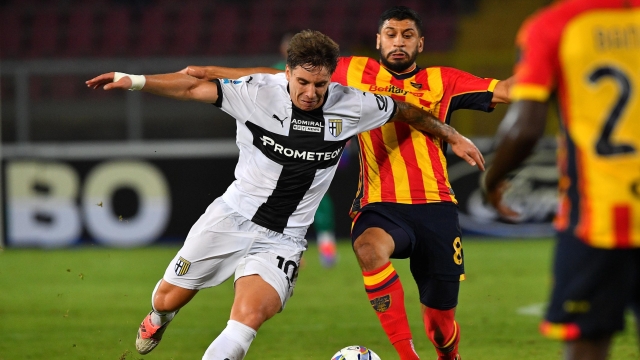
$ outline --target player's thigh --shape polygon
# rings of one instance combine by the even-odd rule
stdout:
[[[590,247],[570,234],[559,234],[554,261],[554,282],[550,304],[542,328],[544,336],[566,340],[585,339],[595,339],[608,336],[624,328],[624,314],[627,307],[638,299],[638,288],[640,284],[640,249],[617,249],[609,250]]]
[[[231,209],[222,199],[218,198],[208,207],[206,211],[193,226],[183,246],[178,252],[166,269],[163,279],[171,284],[184,288],[197,290],[218,285],[233,275],[238,265],[244,256],[248,254],[256,236],[255,230],[251,226],[251,222]]]
[[[413,230],[394,209],[398,204],[375,203],[365,206],[354,221],[352,229],[352,241],[354,248],[359,244],[356,243],[362,240],[361,236],[367,229],[374,228],[379,228],[385,231],[390,236],[393,243],[389,248],[393,247],[390,257],[396,259],[404,259],[409,257],[412,251],[415,237]]]
[[[240,262],[235,273],[235,281],[244,277],[254,275],[258,275],[277,292],[281,306],[280,311],[282,310],[293,293],[297,280],[301,257],[303,252],[292,248],[291,251],[284,251],[281,249],[276,249],[268,252],[260,252],[251,254],[243,258]]]
[[[410,258],[410,268],[415,281],[419,289],[421,302],[427,306],[439,309],[448,309],[456,306],[460,281],[464,278],[464,258],[461,239],[461,231],[458,220],[457,206],[452,203],[419,204],[413,212],[415,219],[416,244]]]
[[[253,223],[258,235],[255,239],[248,254],[239,263],[235,273],[235,281],[243,277],[253,275],[258,275],[267,283],[277,291],[283,309],[288,299],[292,296],[298,275],[298,271],[303,252],[306,250],[307,243],[305,239],[292,236],[280,233],[267,229]]]
[[[254,275],[242,276],[234,282],[235,292],[234,300],[231,312],[230,319],[240,322],[257,330],[264,322],[272,317],[282,309],[282,303],[278,293],[271,284],[268,283],[258,274]]]
[[[411,257],[411,271],[416,279],[424,276],[428,276],[448,281],[458,281],[464,276],[464,257],[461,239],[461,231],[458,220],[458,213],[457,206],[452,203],[432,203],[434,204],[413,205],[417,207],[412,212],[414,219],[414,229],[416,236],[416,244]]]

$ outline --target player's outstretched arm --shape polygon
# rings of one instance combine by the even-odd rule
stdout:
[[[493,205],[504,218],[517,218],[518,214],[503,203],[502,198],[509,185],[505,179],[508,173],[514,170],[530,155],[539,139],[543,136],[545,127],[548,104],[529,100],[521,100],[511,105],[501,124],[496,137],[498,143],[492,164],[485,175],[481,184],[487,200]]]
[[[110,72],[98,76],[86,82],[87,86],[91,88],[96,89],[102,86],[106,90],[118,89],[129,90],[140,90],[158,95],[181,100],[192,100],[210,103],[215,103],[218,98],[218,92],[216,84],[206,81],[200,80],[184,74],[177,73],[154,75],[133,75],[115,72]]]
[[[478,148],[467,138],[458,133],[454,128],[444,123],[428,112],[414,105],[404,102],[396,101],[396,115],[389,121],[402,121],[421,131],[431,134],[445,141],[450,144],[454,153],[461,158],[473,166],[477,165],[480,170],[484,171],[484,159]]]
[[[284,71],[278,69],[266,67],[235,68],[212,66],[187,66],[187,67],[178,72],[180,73],[192,76],[199,79],[209,80],[218,79],[237,79],[241,77],[253,74],[260,73],[276,74]]]
[[[503,103],[510,103],[509,93],[511,86],[515,80],[513,75],[507,79],[499,81],[496,85],[493,92],[492,103],[496,104]]]

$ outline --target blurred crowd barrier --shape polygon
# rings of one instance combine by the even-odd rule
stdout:
[[[30,147],[31,152],[22,152],[16,147],[3,148],[6,242],[11,247],[60,247],[91,243],[119,247],[133,247],[168,241],[183,241],[191,225],[214,199],[222,194],[233,180],[233,172],[237,159],[238,151],[233,140],[214,140],[210,141],[128,143],[92,143],[69,145],[38,144]],[[552,235],[551,223],[557,203],[556,191],[558,176],[555,166],[555,141],[549,139],[543,141],[524,167],[512,175],[513,188],[506,194],[505,201],[522,215],[517,224],[500,220],[495,211],[484,203],[479,186],[481,172],[448,153],[450,181],[459,202],[461,226],[465,234],[508,238],[543,237]],[[336,234],[340,239],[349,237],[350,219],[347,214],[357,188],[358,170],[356,162],[338,172],[329,191],[336,209]],[[475,138],[489,163],[492,157],[490,138]]]

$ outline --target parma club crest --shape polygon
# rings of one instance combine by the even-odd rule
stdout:
[[[188,271],[190,267],[191,263],[185,259],[181,257],[180,256],[175,265],[174,270],[176,274],[176,275],[180,276],[185,275]]]
[[[335,137],[337,137],[341,134],[342,130],[342,119],[329,119],[329,130],[331,134]]]

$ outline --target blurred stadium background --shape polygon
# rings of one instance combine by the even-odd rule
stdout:
[[[154,73],[178,71],[188,65],[268,66],[280,60],[279,43],[284,33],[310,27],[327,33],[341,45],[343,55],[362,54],[378,58],[374,43],[379,13],[394,4],[405,4],[423,15],[426,50],[419,59],[420,66],[439,65],[454,66],[480,76],[503,79],[509,76],[516,56],[513,44],[517,28],[526,16],[550,1],[546,0],[459,0],[397,1],[313,0],[291,3],[284,0],[260,1],[187,0],[179,2],[167,0],[4,0],[0,2],[0,76],[4,230],[5,246],[61,247],[82,243],[98,243],[114,246],[138,246],[160,241],[181,240],[204,208],[230,184],[237,151],[234,143],[235,123],[227,115],[205,104],[182,103],[137,92],[109,92],[87,90],[84,81],[103,72]],[[501,223],[478,200],[477,185],[478,173],[451,160],[451,178],[460,200],[468,234],[541,236],[550,234],[549,221],[554,203],[553,141],[535,162],[548,171],[534,171],[523,179],[529,190],[517,199],[524,209],[523,228]],[[490,114],[461,110],[454,115],[453,125],[488,152],[491,138],[507,107],[502,107]],[[337,235],[348,237],[350,219],[345,215],[357,185],[357,158],[353,155],[349,166],[339,172],[331,190],[336,206]],[[546,196],[531,197],[532,191]]]

